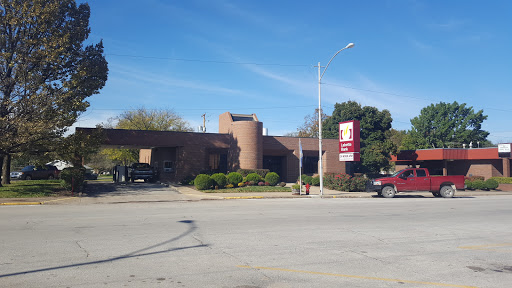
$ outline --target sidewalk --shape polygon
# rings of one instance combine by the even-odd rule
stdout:
[[[101,183],[97,186],[103,186],[112,188],[112,190],[105,190],[94,193],[85,194],[81,197],[59,197],[37,198],[8,198],[0,199],[0,205],[51,205],[78,204],[85,205],[92,204],[148,202],[196,201],[205,200],[257,199],[288,198],[376,198],[376,192],[342,192],[324,188],[324,192],[321,197],[318,185],[310,188],[310,195],[306,195],[304,190],[302,195],[295,195],[291,192],[255,192],[233,193],[204,193],[193,188],[193,186],[184,186],[173,184],[165,185],[140,183],[139,185],[116,185],[113,183]],[[481,196],[512,195],[512,183],[498,187],[505,191],[457,191],[454,197],[472,197]],[[407,192],[397,194],[396,198],[434,198],[430,192]],[[293,184],[288,182],[287,187]]]
[[[255,192],[233,193],[207,193],[201,192],[189,186],[171,185],[171,186],[178,190],[182,194],[202,200],[240,199],[280,198],[361,198],[374,198],[378,194],[375,192],[343,192],[324,188],[323,195],[320,197],[320,189],[317,185],[310,188],[310,195],[305,195],[305,191],[302,191],[303,195],[295,195],[290,192]],[[512,195],[512,189],[506,189],[510,191],[469,191],[457,191],[454,198],[461,197],[488,196],[495,195]],[[405,192],[403,193],[398,193],[396,197],[427,197],[432,198],[434,197],[431,192]],[[288,182],[287,186],[291,186],[292,184]]]

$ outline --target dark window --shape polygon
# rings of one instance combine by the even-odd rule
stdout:
[[[318,165],[319,157],[317,156],[304,156],[303,159],[303,169],[302,173],[307,174],[313,174],[318,173]]]
[[[417,170],[416,171],[417,177],[426,177],[426,173],[425,170],[421,169]]]

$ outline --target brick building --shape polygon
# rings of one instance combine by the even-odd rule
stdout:
[[[454,175],[477,176],[483,176],[487,179],[491,177],[511,177],[511,168],[510,157],[500,157],[496,146],[490,148],[456,149],[448,149],[444,148],[401,151],[397,156],[392,155],[392,159],[396,164],[397,171],[410,166],[415,167],[428,168],[431,174],[438,175]]]
[[[157,168],[162,181],[178,181],[190,175],[196,175],[204,171],[210,171],[226,173],[240,169],[267,169],[280,175],[282,181],[293,182],[299,177],[299,138],[293,137],[269,136],[263,135],[263,125],[254,114],[232,114],[228,112],[219,115],[219,133],[208,133],[186,132],[105,129],[105,146],[111,148],[140,148],[140,162],[148,163]],[[324,173],[337,172],[346,173],[349,166],[344,162],[339,161],[339,145],[338,139],[323,139],[323,167]],[[318,138],[302,138],[303,160],[303,173],[310,174],[318,173]],[[76,128],[82,130],[86,130],[95,128]]]

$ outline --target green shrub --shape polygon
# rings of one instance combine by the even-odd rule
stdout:
[[[485,186],[486,188],[491,190],[491,189],[493,190],[497,188],[498,188],[499,184],[496,180],[492,179],[489,179],[485,181]]]
[[[83,167],[69,167],[71,168],[66,168],[61,171],[60,176],[61,180],[61,184],[65,189],[76,192],[82,191],[83,186],[85,178],[85,173],[86,169]]]
[[[251,173],[246,176],[248,182],[252,182],[250,181],[257,183],[261,180],[262,180],[262,177],[256,173]]]
[[[361,176],[356,176],[358,177],[352,177],[347,185],[348,191],[353,192],[361,192],[366,191],[366,187],[367,185],[368,179]]]
[[[280,178],[278,174],[274,172],[269,172],[271,173],[267,173],[265,177],[265,181],[269,183],[270,186],[274,186],[278,184],[280,180]]]
[[[472,181],[472,183],[473,189],[480,190],[486,189],[485,182],[481,180],[474,180],[476,181]]]
[[[244,177],[248,176],[250,174],[254,173],[258,174],[261,178],[265,177],[266,174],[270,172],[270,170],[268,169],[238,169],[237,172],[241,174]],[[250,181],[249,179],[248,181]]]
[[[472,181],[466,180],[465,181],[466,189],[473,190],[475,189]]]
[[[208,175],[204,174],[200,174],[195,178],[194,182],[194,186],[199,190],[205,190],[209,189],[213,186],[214,182]]]
[[[512,177],[491,177],[490,179],[496,180],[499,184],[512,184]]]
[[[366,187],[368,179],[361,176],[353,177],[347,174],[341,173],[331,173],[325,175],[324,180],[324,184],[328,189],[340,191],[349,191],[353,192],[366,191]]]
[[[351,176],[347,174],[343,173],[329,173],[324,175],[324,184],[328,189],[340,191],[348,191],[349,187],[347,186],[350,180]]]
[[[292,189],[299,190],[300,189],[300,185],[298,184],[294,184],[293,186],[292,184]]]
[[[306,174],[306,176],[302,178],[302,180],[304,184],[308,184],[312,185],[312,181],[313,177],[311,176],[307,176]]]
[[[225,187],[228,183],[227,177],[222,173],[216,173],[211,176],[211,178],[215,183],[216,186],[221,189]]]
[[[311,183],[312,181],[311,185],[316,186],[320,186],[320,178],[319,176],[315,176],[314,178],[313,176]]]
[[[238,182],[239,183],[243,181],[243,177],[240,173],[234,172],[232,172],[227,175],[227,179],[229,183],[235,185],[233,186],[238,186]]]
[[[195,178],[193,175],[187,175],[187,176],[183,178],[180,182],[180,184],[185,185],[194,185],[193,182]]]

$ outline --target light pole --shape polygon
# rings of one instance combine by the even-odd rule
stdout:
[[[341,49],[334,54],[328,63],[321,74],[321,66],[319,61],[318,64],[318,93],[319,107],[318,111],[319,123],[318,128],[319,126],[319,132],[318,136],[319,142],[319,165],[320,187],[320,196],[323,196],[323,172],[322,149],[322,120],[321,97],[321,80],[327,69],[332,60],[342,51],[346,49],[354,47],[354,43],[349,43],[347,46]]]

